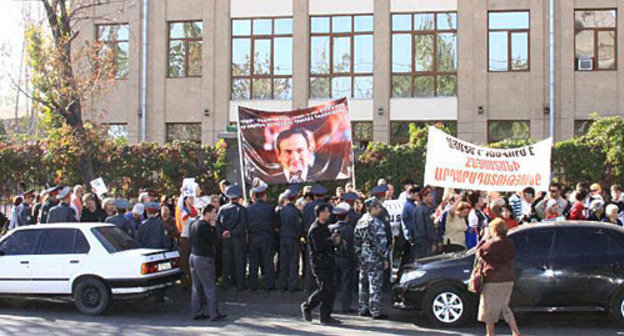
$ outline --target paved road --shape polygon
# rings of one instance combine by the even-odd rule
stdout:
[[[79,314],[72,304],[42,301],[10,300],[0,300],[0,335],[44,335],[48,336],[67,335],[83,336],[88,335],[230,335],[310,335],[484,335],[483,326],[475,323],[466,327],[449,330],[434,329],[423,317],[415,317],[413,312],[385,309],[392,321],[377,321],[353,315],[335,315],[345,323],[339,327],[325,327],[318,324],[318,311],[315,312],[313,325],[301,320],[299,305],[303,298],[302,293],[261,292],[230,292],[222,293],[224,311],[229,314],[228,321],[210,324],[204,321],[189,320],[189,295],[176,289],[171,292],[172,302],[155,304],[148,300],[137,302],[115,302],[103,316],[87,316]],[[560,315],[528,315],[520,318],[520,328],[524,335],[563,336],[624,335],[624,328],[620,328],[605,315],[595,314],[564,314]],[[504,324],[497,329],[501,335],[511,335]]]

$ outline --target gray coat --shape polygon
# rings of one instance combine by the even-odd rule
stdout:
[[[134,238],[138,237],[137,236],[136,230],[135,230],[133,225],[124,217],[124,214],[118,214],[116,215],[107,217],[104,223],[108,223],[113,224],[118,228],[129,235],[130,237]]]
[[[74,210],[69,204],[61,203],[53,207],[50,211],[48,215],[46,223],[58,223],[73,222],[77,222],[76,215]]]

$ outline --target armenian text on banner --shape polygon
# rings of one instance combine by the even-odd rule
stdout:
[[[325,104],[309,108],[285,112],[269,111],[261,111],[239,106],[238,114],[239,122],[240,151],[243,159],[242,163],[245,180],[251,183],[255,180],[260,180],[268,184],[284,184],[344,179],[351,179],[353,172],[353,160],[351,127],[348,107],[346,97]]]
[[[539,191],[546,191],[550,182],[552,138],[541,141],[533,145],[511,149],[493,149],[478,146],[451,136],[433,127],[429,127],[428,145],[426,159],[424,184],[427,185],[460,189],[491,191],[518,191],[530,186]]]

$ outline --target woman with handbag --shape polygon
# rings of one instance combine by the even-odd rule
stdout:
[[[503,317],[510,327],[514,336],[520,335],[514,315],[509,306],[509,303],[513,288],[515,278],[514,269],[515,247],[513,240],[507,237],[507,226],[504,220],[500,218],[495,218],[489,225],[489,229],[491,238],[480,242],[477,248],[477,257],[481,259],[481,271],[483,276],[478,317],[479,321],[486,323],[486,336],[495,336],[495,324]]]

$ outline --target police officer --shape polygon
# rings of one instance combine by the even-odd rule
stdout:
[[[223,282],[226,289],[229,283],[233,283],[239,290],[244,290],[245,286],[245,242],[248,219],[246,208],[240,204],[242,196],[242,188],[238,185],[230,185],[225,192],[225,196],[229,199],[228,203],[220,208],[217,217],[217,231],[222,241]]]
[[[55,186],[46,190],[48,195],[47,199],[43,205],[42,205],[38,219],[39,223],[46,223],[48,218],[49,212],[54,206],[58,205],[59,201],[57,198],[58,193],[62,188],[62,186]]]
[[[51,208],[47,217],[46,223],[56,223],[73,222],[77,222],[76,213],[74,209],[70,205],[72,192],[70,186],[65,186],[62,190],[61,189],[56,197],[60,202],[59,204]]]
[[[390,217],[389,213],[383,205],[384,200],[385,201],[388,188],[387,184],[381,184],[371,190],[372,197],[377,199],[381,205],[381,210],[378,217],[384,225],[385,232],[386,232],[387,245],[388,251],[392,250],[393,241],[393,237],[392,228],[390,222]],[[385,291],[389,291],[390,287],[391,268],[384,271],[383,278],[383,287]],[[390,259],[387,260],[390,262]]]
[[[300,291],[297,286],[300,250],[300,242],[304,234],[303,223],[301,213],[293,203],[297,198],[297,192],[291,189],[286,190],[278,197],[286,202],[279,211],[280,225],[279,231],[280,247],[279,253],[280,275],[280,283],[282,290],[290,290],[291,292]]]
[[[353,228],[355,228],[357,221],[361,218],[361,214],[357,212],[354,208],[354,205],[355,201],[359,199],[359,196],[354,192],[348,192],[343,195],[342,200],[342,201],[347,203],[348,204],[350,209],[348,213],[347,220],[348,225],[352,227]]]
[[[30,225],[35,224],[35,220],[32,216],[31,210],[31,206],[35,197],[34,193],[36,192],[33,190],[29,190],[23,194],[23,202],[18,206],[17,211],[17,220],[16,224],[17,227]]]
[[[137,234],[137,239],[142,247],[147,248],[167,249],[171,248],[171,241],[166,232],[164,222],[158,218],[159,208],[159,204],[155,202],[146,202],[145,207],[148,218],[140,225]]]
[[[365,203],[368,212],[362,216],[355,229],[354,238],[354,249],[360,269],[359,292],[359,312],[360,316],[371,316],[375,319],[385,319],[388,317],[381,313],[382,289],[383,282],[382,278],[384,270],[389,269],[389,252],[387,246],[387,236],[384,228],[384,224],[379,220],[379,215],[381,211],[381,202],[376,198],[369,198]]]
[[[114,201],[114,205],[117,211],[118,212],[114,215],[106,218],[105,223],[113,224],[118,228],[129,235],[131,237],[136,238],[136,231],[133,225],[125,218],[125,214],[130,204],[125,198],[119,198]]]
[[[310,252],[311,268],[318,285],[318,289],[312,294],[307,299],[301,306],[302,315],[305,320],[311,322],[312,318],[311,311],[320,304],[320,318],[321,324],[326,325],[339,324],[341,322],[331,317],[331,314],[334,301],[334,280],[335,258],[335,248],[343,243],[339,233],[330,233],[328,226],[331,214],[328,204],[318,204],[315,209],[315,213],[317,218],[311,227],[308,233],[308,240]]]
[[[304,207],[302,213],[304,225],[304,232],[308,232],[313,222],[316,220],[315,209],[317,205],[322,204],[328,205],[330,213],[334,209],[324,201],[325,195],[328,191],[326,188],[321,185],[315,185],[309,190],[315,199],[311,202],[307,203]],[[304,259],[305,265],[304,269],[305,277],[305,290],[306,294],[310,294],[315,289],[316,285],[311,270],[311,263],[309,259],[310,252],[309,251],[309,245],[307,242],[304,247]]]
[[[275,205],[266,204],[266,190],[268,186],[263,183],[251,189],[255,200],[253,204],[247,207],[248,220],[249,248],[249,277],[250,287],[253,292],[258,289],[258,272],[259,264],[262,264],[262,273],[265,278],[265,289],[268,291],[275,289],[274,277],[275,275],[274,256],[275,250],[275,233],[278,219],[275,210]]]
[[[339,301],[341,305],[341,313],[349,313],[354,311],[351,307],[352,282],[355,265],[355,259],[353,238],[354,234],[354,227],[351,227],[348,223],[349,220],[348,215],[351,208],[347,202],[341,202],[333,210],[333,215],[337,218],[338,222],[329,226],[330,232],[339,234],[342,238],[342,244],[336,248],[335,259],[335,286],[338,290],[339,294]]]

